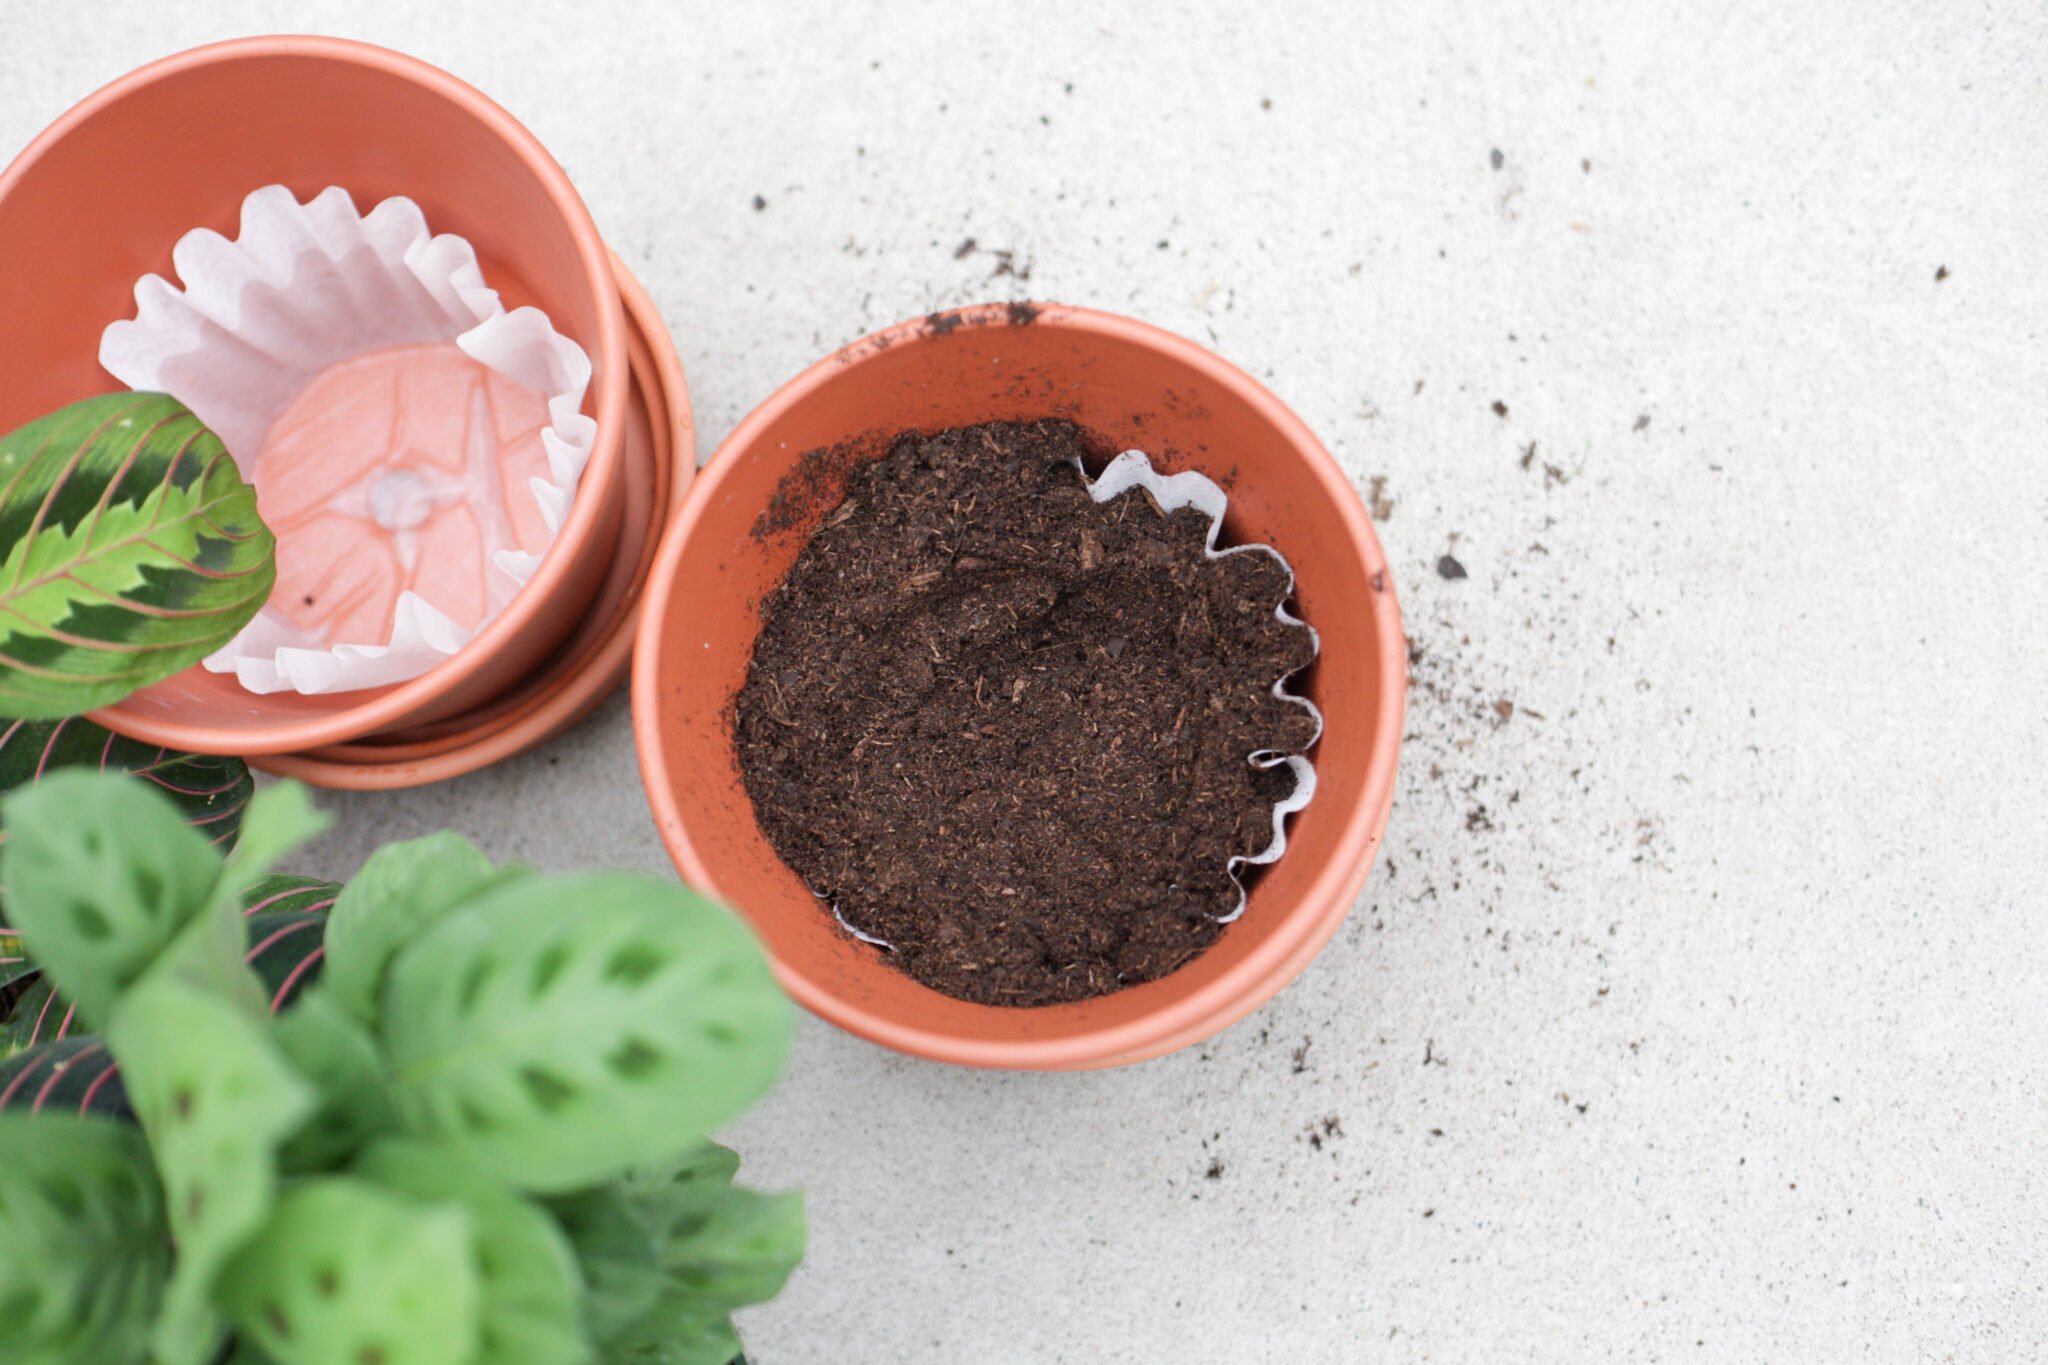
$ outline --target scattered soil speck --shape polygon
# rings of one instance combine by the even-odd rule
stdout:
[[[1590,174],[1592,167],[1592,163],[1590,159],[1582,159],[1581,163],[1582,173]]]
[[[1496,400],[1491,404],[1491,408],[1495,415],[1504,419],[1509,415],[1509,407],[1504,401]]]
[[[767,206],[767,200],[761,194],[755,194],[752,199],[751,204],[754,211],[759,212],[764,211]]]
[[[1948,278],[1950,272],[1947,266],[1944,264],[1937,268],[1934,278],[1937,283],[1944,281]]]
[[[1260,109],[1270,111],[1273,106],[1273,102],[1269,96],[1260,100]]]
[[[964,317],[957,311],[942,311],[929,314],[925,320],[927,329],[931,335],[941,337],[948,335],[962,325]]]
[[[1206,1179],[1213,1181],[1221,1179],[1225,1172],[1226,1168],[1225,1164],[1219,1159],[1212,1158],[1212,1160],[1204,1173]]]
[[[1493,703],[1493,709],[1503,723],[1510,720],[1515,712],[1515,703],[1509,698],[1500,698]]]
[[[1650,414],[1645,413],[1639,415],[1632,426],[1632,431],[1639,433],[1647,429],[1651,424],[1652,419]]]
[[[1496,171],[1500,170],[1504,167],[1505,157],[1503,152],[1497,148],[1493,148],[1489,154],[1489,162],[1492,169]]]
[[[990,278],[1008,276],[1027,282],[1031,277],[1033,262],[1028,260],[1019,265],[1016,260],[1016,252],[1005,249],[997,249],[991,253],[996,259],[996,264],[990,273]]]
[[[1460,561],[1451,555],[1445,554],[1437,561],[1437,572],[1443,580],[1460,580],[1468,577],[1467,571]]]
[[[978,244],[975,238],[967,237],[954,249],[953,256],[956,260],[963,259],[972,254],[978,249]]]
[[[1391,518],[1396,505],[1396,500],[1386,495],[1387,475],[1373,475],[1369,481],[1368,494],[1368,505],[1374,521],[1385,522]]]
[[[1297,1075],[1305,1073],[1308,1069],[1308,1054],[1312,1044],[1312,1039],[1305,1036],[1299,1046],[1294,1049],[1291,1055],[1291,1073]]]
[[[1530,470],[1537,450],[1537,442],[1531,441],[1524,450],[1519,463],[1519,467],[1524,470]]]
[[[1026,326],[1035,322],[1041,310],[1028,302],[1018,301],[1009,303],[1006,308],[1006,321],[1013,326]]]

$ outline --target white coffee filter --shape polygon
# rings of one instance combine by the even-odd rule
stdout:
[[[172,394],[220,437],[248,479],[259,479],[256,461],[275,420],[322,372],[370,353],[405,346],[450,342],[477,363],[544,398],[549,421],[540,434],[548,475],[528,480],[547,538],[545,544],[486,543],[488,622],[531,577],[566,517],[595,441],[597,424],[580,410],[593,370],[587,354],[532,306],[508,311],[484,279],[473,247],[460,236],[431,234],[418,205],[406,198],[389,198],[361,216],[346,190],[333,186],[303,205],[281,184],[248,195],[234,241],[205,228],[189,232],[174,245],[173,261],[182,289],[153,274],[137,282],[135,319],[112,322],[104,331],[99,357],[104,368],[131,388]],[[463,648],[475,633],[409,589],[399,596],[390,636],[384,640],[316,641],[270,606],[205,665],[214,672],[231,672],[252,692],[330,693],[385,685],[419,676]],[[334,500],[335,509],[362,516],[381,490],[355,489]],[[473,458],[471,477],[495,478],[496,469],[475,470]],[[460,481],[437,496],[462,497]]]

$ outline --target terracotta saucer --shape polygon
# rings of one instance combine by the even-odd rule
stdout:
[[[630,664],[642,593],[662,531],[697,470],[689,396],[678,356],[656,308],[642,287],[615,255],[611,259],[625,307],[631,378],[623,452],[626,514],[612,564],[586,620],[550,661],[524,684],[483,708],[434,724],[290,754],[250,758],[252,767],[324,787],[355,790],[388,790],[424,785],[469,773],[549,741],[581,721],[624,681]]]

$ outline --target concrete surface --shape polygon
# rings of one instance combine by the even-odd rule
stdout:
[[[749,407],[809,361],[870,328],[942,305],[1027,294],[1127,311],[1205,341],[1269,381],[1379,497],[1417,657],[1403,773],[1384,860],[1340,935],[1291,990],[1209,1046],[1123,1073],[1070,1077],[971,1074],[903,1060],[811,1023],[780,1092],[734,1135],[757,1182],[806,1186],[815,1220],[810,1260],[782,1300],[744,1323],[761,1362],[2020,1361],[2048,1355],[2048,892],[2048,386],[2046,19],[2031,3],[1353,4],[1077,7],[929,4],[43,3],[2,2],[0,145],[12,150],[88,89],[149,58],[207,39],[282,28],[346,33],[413,50],[493,92],[556,152],[672,324],[690,375],[706,454]],[[344,823],[310,861],[344,875],[378,842],[449,824],[508,857],[668,869],[638,786],[623,698],[575,735],[496,772],[408,795],[333,799]]]

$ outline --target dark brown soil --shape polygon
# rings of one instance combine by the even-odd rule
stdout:
[[[1025,1006],[1083,999],[1170,973],[1214,942],[1240,897],[1226,860],[1260,851],[1271,841],[1271,807],[1293,788],[1289,770],[1252,767],[1253,752],[1299,752],[1313,739],[1313,716],[1269,693],[1274,682],[1310,662],[1310,633],[1274,619],[1288,580],[1269,554],[1204,557],[1205,517],[1189,509],[1166,516],[1141,492],[1094,504],[1071,461],[1088,454],[1083,433],[1068,422],[1042,421],[898,436],[885,456],[850,472],[844,495],[764,607],[764,624],[737,708],[738,760],[763,831],[786,862],[851,925],[894,946],[887,960],[933,988],[964,1000]]]

